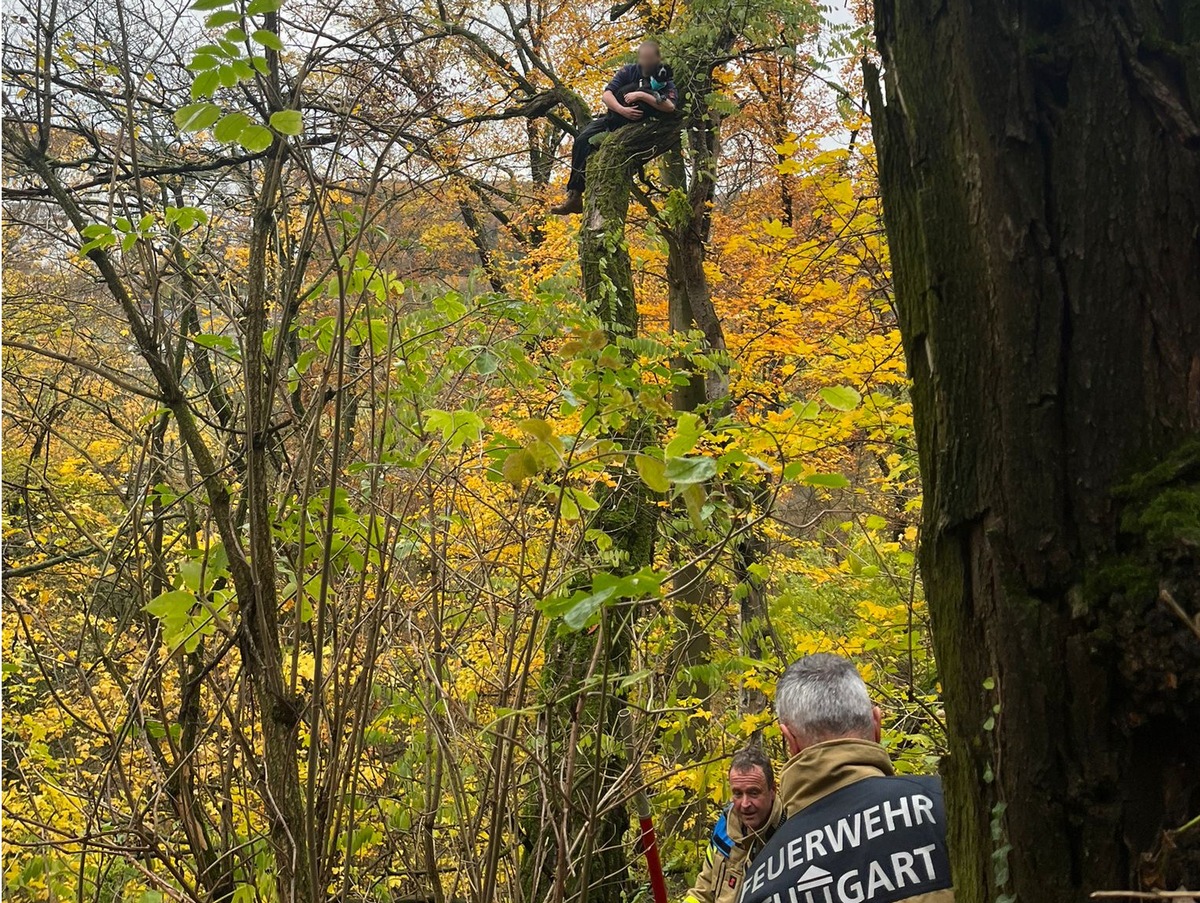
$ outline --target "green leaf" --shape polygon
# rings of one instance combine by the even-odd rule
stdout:
[[[244,43],[247,38],[246,32],[241,27],[235,27],[229,29],[225,34],[225,39],[231,42],[238,43]]]
[[[274,139],[273,133],[263,125],[252,124],[244,128],[238,139],[238,143],[249,151],[256,153],[264,151],[271,146]]]
[[[190,614],[192,607],[196,602],[196,596],[186,590],[171,590],[151,599],[145,606],[144,611],[148,614],[164,620],[167,618]]]
[[[702,483],[715,476],[717,470],[716,461],[712,458],[696,456],[694,457],[671,457],[667,459],[665,466],[665,475],[668,480],[679,485],[690,485]]]
[[[574,522],[579,520],[581,515],[579,508],[570,496],[563,494],[559,503],[559,510],[563,520],[570,522]]]
[[[868,530],[877,531],[884,529],[887,525],[886,519],[877,515],[869,515],[865,520],[865,526]]]
[[[587,622],[603,603],[613,598],[617,593],[617,586],[614,584],[577,600],[563,615],[563,620],[570,629],[578,630],[586,626]]]
[[[645,598],[660,592],[663,576],[650,568],[644,568],[639,572],[623,577],[602,573],[596,575],[590,592],[582,589],[568,597],[553,597],[538,604],[548,617],[562,617],[568,629],[577,630],[587,626],[601,606],[621,598]]]
[[[601,503],[588,493],[586,491],[572,487],[567,487],[565,491],[574,501],[580,509],[588,511],[598,510]]]
[[[844,475],[836,473],[823,474],[819,473],[813,473],[803,477],[801,482],[808,485],[829,488],[845,488],[849,486],[850,482]]]
[[[488,376],[498,371],[499,367],[499,360],[495,355],[485,349],[479,356],[476,362],[475,368],[478,373],[483,376]]]
[[[502,473],[505,481],[513,485],[517,486],[537,473],[537,462],[534,456],[528,449],[520,448],[509,454],[504,460],[502,467]]]
[[[819,413],[819,405],[814,401],[808,401],[806,402],[797,402],[790,407],[797,418],[801,420],[815,420]]]
[[[626,690],[644,681],[655,673],[649,670],[641,670],[621,677],[618,685],[621,690]]]
[[[782,472],[782,476],[785,481],[794,479],[802,474],[805,468],[804,462],[800,461],[793,461],[786,465]]]
[[[143,610],[159,619],[162,623],[164,632],[168,637],[168,642],[185,629],[190,617],[191,610],[196,600],[194,594],[186,590],[171,590],[156,597],[146,604]]]
[[[843,386],[841,387],[826,387],[821,389],[819,393],[822,399],[832,408],[842,411],[849,411],[857,408],[861,401],[861,395],[851,387]]]
[[[246,127],[251,124],[251,120],[246,114],[239,112],[231,112],[222,117],[216,124],[213,133],[216,140],[222,143],[232,143],[238,140]]]
[[[462,301],[460,295],[453,290],[433,299],[431,303],[434,309],[449,321],[455,321],[463,317],[467,312],[468,308]]]
[[[986,690],[994,690],[996,683],[994,678],[989,676],[983,680],[983,688]]]
[[[212,103],[204,102],[190,104],[182,108],[175,113],[174,119],[181,132],[195,132],[207,128],[217,121],[221,114],[219,107]]]
[[[302,114],[297,110],[283,110],[271,114],[270,121],[271,127],[281,134],[293,136],[300,135],[303,129]]]
[[[555,440],[556,438],[552,425],[544,419],[536,418],[529,418],[519,422],[518,426],[522,431],[535,438],[541,441],[549,443]]]
[[[255,75],[255,71],[250,64],[243,59],[235,59],[229,64],[236,77],[241,81],[252,81]]]
[[[213,55],[197,53],[186,67],[189,71],[197,72],[214,69],[218,66],[218,61]]]
[[[109,247],[115,244],[115,238],[111,233],[97,238],[82,245],[79,250],[80,254],[86,255],[95,250]]]
[[[186,589],[194,593],[201,590],[201,577],[205,567],[204,561],[196,560],[189,560],[180,564],[177,570],[180,579]]]
[[[198,224],[205,224],[207,220],[207,215],[202,209],[194,207],[185,207],[179,208],[168,205],[165,209],[165,219],[167,223],[176,225],[182,230],[187,230]]]
[[[246,9],[246,14],[251,16],[256,15],[260,15],[276,11],[282,7],[282,0],[253,0]]]
[[[460,449],[469,442],[475,442],[480,439],[484,426],[482,419],[472,411],[463,409],[451,412],[431,408],[427,413],[426,424],[429,431],[440,431],[449,448],[456,450]]]
[[[223,352],[231,356],[237,356],[238,348],[235,341],[229,336],[213,334],[197,334],[190,338],[195,344],[206,348]]]
[[[694,527],[699,528],[703,526],[703,507],[708,498],[703,486],[698,483],[687,486],[682,495],[691,521]]]
[[[687,412],[680,415],[678,422],[676,435],[667,445],[665,450],[668,458],[683,456],[692,450],[703,431],[703,424],[698,416],[691,412]]]
[[[667,492],[671,486],[667,477],[665,464],[656,458],[639,453],[635,458],[635,466],[639,475],[648,488],[656,492]]]
[[[238,12],[229,10],[224,10],[211,14],[205,21],[205,27],[214,29],[226,25],[241,21],[241,16]]]
[[[223,7],[232,5],[236,0],[195,0],[190,9],[198,11],[206,11],[219,9]]]
[[[219,85],[220,77],[220,69],[214,68],[200,73],[193,81],[190,90],[192,98],[197,100],[201,98],[211,97]]]
[[[251,36],[253,40],[262,46],[270,50],[280,52],[284,50],[284,46],[278,35],[267,29],[257,29]]]

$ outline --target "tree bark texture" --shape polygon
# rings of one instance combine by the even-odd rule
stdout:
[[[1087,3],[1070,0],[1003,0],[993,3],[876,0],[876,29],[884,80],[867,70],[902,334],[911,373],[925,507],[921,560],[950,728],[951,754],[946,763],[951,846],[959,900],[1082,901],[1095,889],[1200,887],[1200,829],[1177,830],[1200,814],[1200,392],[1200,4],[1178,0]]]
[[[716,311],[704,266],[711,229],[711,212],[716,190],[716,173],[719,162],[721,115],[709,106],[707,98],[713,89],[713,68],[710,61],[693,79],[680,79],[686,84],[685,95],[691,98],[687,105],[686,130],[690,152],[690,166],[685,163],[682,148],[672,150],[665,158],[664,174],[670,191],[663,217],[668,248],[667,272],[670,326],[673,332],[698,328],[704,335],[707,352],[724,356],[727,350],[722,323]],[[682,410],[692,410],[704,401],[723,413],[730,403],[728,367],[724,365],[694,376],[691,384],[676,391],[676,406]],[[721,48],[726,51],[733,38],[723,34]]]
[[[588,162],[582,229],[580,233],[580,258],[585,298],[612,334],[632,336],[637,332],[638,316],[625,229],[634,174],[648,162],[679,143],[681,125],[676,117],[629,124],[610,133]]]

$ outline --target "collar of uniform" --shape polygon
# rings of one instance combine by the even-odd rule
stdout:
[[[853,783],[870,777],[889,776],[894,773],[889,757],[878,743],[856,739],[839,739],[812,745],[791,758],[781,772],[780,793],[783,807],[789,817],[824,797]]]
[[[771,835],[782,820],[783,811],[782,794],[777,790],[770,815],[763,827],[755,831],[747,830],[736,811],[736,807],[731,805],[726,815],[726,829],[732,841],[736,844],[744,844],[748,839],[752,843],[764,843]]]

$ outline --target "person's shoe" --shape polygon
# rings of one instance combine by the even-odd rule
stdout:
[[[583,212],[582,192],[572,190],[567,192],[567,197],[565,201],[550,208],[550,212],[555,215],[566,215]]]

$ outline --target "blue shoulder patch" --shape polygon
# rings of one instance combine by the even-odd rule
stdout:
[[[729,858],[732,851],[733,842],[728,832],[727,823],[727,814],[729,810],[727,806],[714,826],[711,839],[712,844],[725,858]]]

